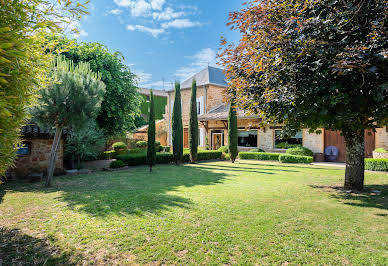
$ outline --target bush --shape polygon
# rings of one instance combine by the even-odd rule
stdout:
[[[383,148],[379,148],[375,150],[375,152],[382,153],[388,153],[388,151]]]
[[[365,170],[378,171],[388,171],[388,159],[365,159]]]
[[[225,153],[224,156],[224,160],[231,160],[230,155],[229,153]]]
[[[132,149],[131,149],[126,152],[130,154],[144,153],[146,151],[144,149],[136,148]]]
[[[276,144],[275,148],[280,149],[286,149],[298,147],[299,147],[303,146],[299,144],[290,144],[287,142],[281,142],[283,143]]]
[[[127,149],[127,145],[123,142],[115,142],[114,144],[113,142],[112,148],[116,151],[122,151]]]
[[[266,152],[264,150],[259,148],[257,148],[249,150],[249,152]]]
[[[125,163],[124,162],[120,160],[115,160],[117,161],[112,161],[110,164],[110,168],[116,168],[114,169],[121,168],[125,167]]]
[[[170,152],[170,147],[168,146],[161,146],[161,151],[166,152]]]
[[[138,153],[136,154],[131,154],[119,155],[118,154],[117,159],[123,161],[125,165],[130,166],[146,165],[147,163],[147,157],[146,153]],[[207,160],[220,159],[222,158],[222,152],[216,151],[199,151],[198,154],[198,161],[203,161]],[[159,164],[166,164],[175,162],[174,157],[172,153],[157,153],[156,156],[156,163]],[[183,161],[186,162],[190,162],[190,158],[189,153],[185,152],[183,156]]]
[[[116,155],[116,153],[113,149],[113,151],[106,151],[99,154],[98,159],[101,160],[109,160],[113,159]]]
[[[139,148],[144,148],[142,149],[147,148],[147,142],[145,141],[137,141],[136,143],[136,147]]]
[[[274,153],[256,152],[240,152],[239,154],[239,158],[243,160],[251,159],[256,160],[271,160],[275,161],[279,160],[280,153]]]
[[[308,164],[313,162],[313,157],[309,156],[289,155],[291,154],[281,154],[279,157],[279,161],[282,163],[306,163]]]
[[[223,153],[229,153],[229,146],[223,146],[219,148],[218,151],[222,152]]]
[[[304,147],[294,147],[296,148],[291,148],[287,149],[286,154],[294,155],[305,156],[313,156],[313,152],[309,149]]]

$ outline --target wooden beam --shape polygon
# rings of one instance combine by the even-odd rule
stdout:
[[[221,120],[224,125],[225,129],[228,129],[228,122],[225,120]]]

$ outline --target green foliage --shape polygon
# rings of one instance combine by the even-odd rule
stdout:
[[[233,97],[231,100],[228,119],[228,139],[230,156],[233,164],[238,155],[238,135],[237,120],[236,107]]]
[[[388,153],[388,151],[386,149],[382,148],[378,148],[374,151],[380,153]]]
[[[167,104],[167,99],[166,97],[158,96],[154,95],[154,102],[155,120],[159,120],[164,118],[163,117],[165,113],[165,108]],[[140,123],[136,125],[137,128],[142,126],[147,124],[148,123],[150,103],[147,99],[147,95],[141,95],[141,103],[140,107],[141,115],[143,115],[139,117],[145,117],[143,125],[141,125],[140,121],[137,123]]]
[[[75,128],[70,132],[66,138],[65,152],[65,156],[77,162],[79,168],[81,162],[84,161],[93,160],[97,159],[99,155],[99,151],[103,149],[105,142],[103,134],[96,126],[93,120],[80,128]]]
[[[308,164],[313,162],[313,157],[311,156],[289,155],[291,154],[281,154],[279,157],[279,161],[282,163],[304,163]]]
[[[274,153],[256,152],[240,152],[238,155],[241,160],[267,160],[278,161],[281,154],[279,153]]]
[[[154,108],[154,101],[153,92],[151,89],[150,96],[150,101],[149,122],[148,133],[147,154],[147,160],[148,164],[150,167],[150,171],[152,171],[152,166],[154,166],[156,161],[156,141],[155,143],[156,133],[155,117]],[[160,141],[159,143],[158,148],[160,145]]]
[[[299,147],[287,149],[286,153],[289,154],[294,155],[307,156],[311,156],[311,157],[313,156],[313,152],[309,149],[301,146]]]
[[[122,161],[120,160],[116,160],[111,162],[109,167],[114,169],[121,168],[125,167],[125,163]]]
[[[258,148],[254,148],[254,149],[249,150],[249,152],[266,152],[262,149]]]
[[[23,0],[10,1],[4,0],[0,2],[0,110],[0,176],[2,176],[9,167],[13,165],[17,145],[20,144],[20,129],[30,117],[28,111],[30,107],[36,104],[36,97],[40,88],[46,86],[49,80],[48,75],[51,69],[52,54],[44,52],[49,49],[55,44],[46,40],[45,35],[49,33],[55,33],[61,31],[60,25],[69,26],[65,23],[59,24],[55,21],[75,20],[79,16],[85,13],[85,7],[76,5],[80,2],[67,0],[57,3],[54,9],[51,1]]]
[[[168,146],[161,146],[162,150],[162,151],[166,152],[170,152],[170,147]]]
[[[181,100],[180,83],[176,82],[175,83],[175,97],[172,116],[172,136],[173,152],[175,159],[176,164],[181,163],[183,160],[183,134],[182,113]]]
[[[369,159],[365,159],[365,168],[366,170],[377,171],[388,171],[388,159],[371,159],[367,158]]]
[[[231,160],[230,155],[229,153],[225,153],[224,156],[224,160]]]
[[[106,151],[99,154],[98,159],[101,160],[110,160],[115,158],[116,154],[117,153],[113,150],[111,151]]]
[[[122,160],[127,166],[148,165],[147,157],[147,153],[141,153],[137,154],[132,154],[118,155],[116,159]],[[216,151],[198,151],[198,161],[217,160],[222,158],[222,152]],[[166,164],[175,162],[175,157],[173,153],[156,153],[156,160],[155,160],[157,164]],[[190,156],[189,152],[185,152],[182,158],[183,158],[182,162],[190,162]]]
[[[217,150],[223,153],[229,153],[229,146],[222,146]]]
[[[140,112],[141,97],[138,91],[137,84],[137,76],[131,72],[124,62],[124,56],[119,52],[110,52],[107,47],[99,43],[76,43],[73,48],[63,54],[76,64],[83,62],[88,62],[93,71],[101,73],[101,80],[106,84],[106,92],[102,101],[100,110],[96,119],[99,126],[107,137],[112,137],[120,135],[127,131],[135,128],[135,119],[139,116]],[[62,42],[70,42],[62,38]]]
[[[277,144],[276,144],[275,148],[280,149],[286,149],[300,147],[303,145],[297,144],[290,144],[287,142],[282,142]]]
[[[136,147],[139,148],[146,148],[148,144],[147,143],[146,141],[137,141],[136,143]]]
[[[112,148],[116,151],[122,151],[127,149],[127,145],[123,142],[115,142],[114,144],[113,142]]]
[[[198,124],[197,103],[197,88],[196,81],[194,78],[192,81],[191,97],[190,106],[189,133],[189,139],[190,155],[190,159],[193,164],[197,161],[198,145],[198,135],[199,131]]]
[[[210,148],[209,139],[207,135],[205,138],[205,146],[206,150],[210,150]]]

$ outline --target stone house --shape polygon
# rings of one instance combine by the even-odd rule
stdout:
[[[9,170],[10,174],[12,178],[23,178],[33,174],[46,174],[47,169],[50,157],[52,142],[53,144],[53,136],[48,130],[44,130],[33,124],[28,125],[21,128],[23,144],[17,151],[17,158],[15,162],[15,167]],[[58,150],[56,163],[55,174],[62,174],[64,171],[64,166],[63,162],[64,156],[64,138],[62,138]]]
[[[160,142],[162,146],[167,146],[167,131],[166,127],[165,118],[161,120],[155,121],[156,137],[156,141]],[[146,125],[136,130],[133,135],[133,139],[138,140],[142,140],[147,141],[148,139],[148,125]]]
[[[222,69],[212,67],[208,67],[181,83],[182,109],[182,119],[184,130],[184,147],[188,147],[188,133],[190,100],[191,96],[191,87],[192,79],[195,78],[197,82],[197,103],[199,126],[199,144],[202,148],[208,145],[211,149],[217,149],[221,146],[228,145],[228,121],[228,117],[229,105],[225,103],[225,90],[228,85],[225,79]],[[316,154],[320,154],[324,153],[325,148],[333,145],[339,148],[339,161],[345,161],[345,149],[344,140],[340,133],[322,129],[322,134],[309,133],[309,129],[303,129],[294,136],[290,138],[286,139],[281,138],[280,134],[282,130],[281,126],[275,125],[264,127],[259,126],[259,116],[250,116],[239,110],[237,114],[238,118],[238,145],[240,151],[247,150],[254,148],[260,148],[268,152],[284,152],[284,143],[295,144],[299,144],[310,149]],[[382,147],[388,149],[388,127],[378,128],[377,133],[366,134],[365,138],[366,142],[366,157],[372,157],[372,151],[376,148]],[[168,128],[168,144],[172,146],[172,112],[175,94],[173,89],[168,91],[168,99],[166,121]]]

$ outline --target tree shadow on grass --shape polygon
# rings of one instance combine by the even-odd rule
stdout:
[[[314,166],[316,165],[304,164],[289,164],[277,163],[273,161],[260,161],[256,160],[257,163],[253,163],[251,162],[255,160],[239,160],[238,163],[239,165],[258,166],[275,167],[280,168],[291,169],[289,168],[302,169],[308,169],[306,168],[313,170],[346,170],[343,168],[336,167],[338,168],[330,167],[325,168]],[[264,170],[268,170],[275,171],[273,170],[280,171],[282,170],[275,169],[262,169]],[[284,170],[284,171],[288,171],[287,170]],[[288,170],[289,171],[291,171],[292,170]]]
[[[386,210],[388,210],[388,184],[381,185],[366,185],[364,191],[360,192],[352,192],[344,190],[343,187],[335,186],[315,186],[311,185],[311,187],[327,191],[332,193],[329,197],[336,199],[344,204],[353,206],[371,208],[376,208]],[[384,214],[380,216],[385,216]]]
[[[85,212],[93,216],[100,217],[112,215],[124,215],[129,214],[142,215],[146,213],[154,213],[173,208],[189,208],[193,203],[190,199],[179,194],[179,187],[185,187],[204,186],[215,185],[223,182],[226,177],[225,173],[216,172],[212,169],[207,169],[186,165],[182,166],[166,165],[157,165],[150,174],[148,167],[137,167],[126,171],[108,172],[99,172],[91,175],[72,177],[60,177],[56,179],[52,188],[45,188],[40,184],[30,184],[22,186],[11,185],[9,191],[34,191],[50,193],[55,192],[60,192],[57,199],[66,203],[70,209],[80,212]]]
[[[59,248],[48,245],[48,240],[36,238],[22,233],[19,229],[11,229],[0,227],[0,265],[75,265],[76,263],[68,252],[62,252]],[[81,260],[81,258],[77,256],[77,260]]]
[[[227,165],[223,165],[211,164],[208,163],[203,166],[208,167],[210,167],[216,169],[216,168],[221,169],[225,169],[229,171],[238,171],[251,172],[267,174],[273,174],[275,173],[267,172],[262,172],[265,171],[273,171],[278,172],[276,171],[289,172],[299,172],[301,171],[285,169],[268,168],[264,168],[260,167],[260,164],[256,164],[255,166],[257,167],[245,167],[244,165],[242,168],[240,164],[236,164],[236,166]],[[265,166],[267,165],[262,165]]]

